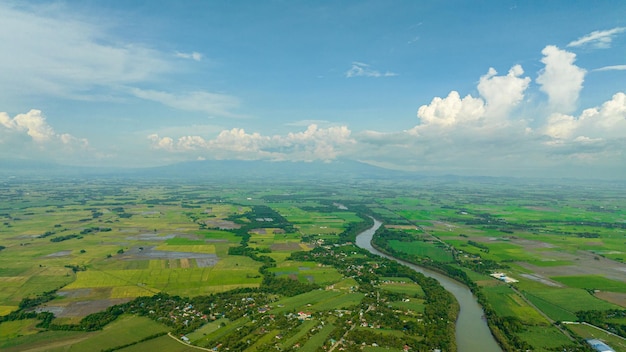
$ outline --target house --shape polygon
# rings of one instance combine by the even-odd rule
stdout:
[[[311,318],[311,313],[309,312],[304,312],[300,311],[299,313],[298,311],[298,319],[301,320],[310,320]]]

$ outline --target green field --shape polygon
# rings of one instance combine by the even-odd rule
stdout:
[[[438,246],[437,244],[429,242],[418,241],[406,243],[407,242],[394,241],[390,241],[390,245],[396,250],[420,257],[427,257],[432,259],[436,261],[445,262],[450,262],[452,259],[452,255],[448,252]]]
[[[359,223],[367,214],[406,234],[409,241],[390,241],[391,248],[424,259],[451,264],[475,282],[498,317],[518,317],[525,329],[514,334],[542,351],[570,342],[512,288],[519,290],[525,298],[553,320],[571,321],[579,310],[626,309],[625,251],[626,193],[622,184],[596,182],[560,181],[555,184],[514,180],[374,180],[360,179],[324,184],[296,181],[267,185],[255,180],[249,182],[164,182],[114,179],[61,181],[41,178],[36,181],[7,179],[0,193],[0,265],[0,317],[18,309],[24,298],[35,298],[50,290],[59,295],[43,305],[55,311],[55,323],[79,322],[86,313],[78,308],[93,305],[104,309],[110,305],[160,293],[188,297],[259,288],[263,281],[262,272],[321,288],[290,297],[278,295],[260,311],[258,306],[250,306],[247,313],[263,320],[267,331],[249,321],[214,316],[189,335],[193,343],[213,348],[219,342],[244,330],[251,350],[301,345],[301,349],[317,350],[339,332],[346,316],[368,309],[373,299],[369,292],[396,297],[384,307],[412,314],[404,315],[408,321],[419,322],[429,303],[421,286],[401,278],[373,277],[365,285],[359,281],[361,260],[367,260],[365,254],[333,244],[350,224]],[[126,316],[100,331],[90,333],[49,331],[36,328],[37,320],[25,319],[0,324],[0,349],[17,351],[51,342],[57,350],[107,348],[135,342],[133,333],[146,338],[147,331],[170,331],[157,323],[137,316]],[[342,260],[358,260],[350,272],[308,258],[301,261],[288,260],[292,253],[314,251],[327,245]],[[160,348],[185,352],[189,347],[170,337],[164,336],[124,348],[130,352]],[[301,311],[313,313],[312,319],[294,323],[292,331],[281,327],[278,317]],[[488,275],[499,270],[519,281],[505,285]],[[403,332],[380,328],[380,332],[392,335]],[[244,245],[253,252],[236,252]],[[379,350],[369,345],[362,350]]]

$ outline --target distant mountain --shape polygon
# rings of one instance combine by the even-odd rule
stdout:
[[[210,161],[201,161],[185,162],[166,166],[137,170],[137,174],[146,176],[163,177],[204,178],[253,179],[271,178],[276,179],[305,179],[350,178],[388,178],[405,176],[409,173],[385,169],[356,161],[344,160],[329,162],[295,162],[285,161],[281,162],[259,161],[212,160]]]
[[[142,168],[107,168],[68,166],[52,163],[23,160],[0,160],[0,175],[4,176],[71,177],[100,177],[147,178],[208,179],[247,180],[259,180],[268,178],[278,180],[301,179],[311,180],[324,179],[361,179],[368,178],[373,179],[417,176],[412,173],[390,170],[351,160],[342,160],[330,162],[295,162],[285,161],[281,162],[259,161],[213,160],[184,162],[165,166]]]

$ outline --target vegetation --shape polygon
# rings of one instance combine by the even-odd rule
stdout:
[[[623,247],[626,242],[624,185],[612,183],[527,184],[509,180],[353,180],[322,185],[296,181],[268,186],[257,181],[232,183],[105,179],[99,181],[7,179],[0,183],[0,316],[0,348],[25,349],[43,338],[67,347],[78,340],[102,344],[101,349],[144,350],[167,341],[186,333],[193,345],[224,350],[326,349],[363,350],[382,348],[401,350],[406,343],[414,350],[455,350],[454,327],[457,304],[438,283],[392,262],[383,261],[354,246],[356,234],[372,226],[374,217],[385,222],[374,239],[377,247],[393,255],[442,272],[468,286],[480,301],[492,332],[505,350],[585,350],[584,329],[558,321],[581,321],[624,336],[626,289]],[[128,317],[140,318],[138,326],[156,324],[162,328],[109,345],[97,341],[113,327],[126,325]],[[495,272],[504,273],[511,281],[490,277]],[[174,340],[171,350],[184,350],[186,346]]]

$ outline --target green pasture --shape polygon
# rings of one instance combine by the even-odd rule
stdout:
[[[318,311],[330,311],[338,309],[348,309],[352,308],[356,306],[361,302],[365,295],[362,293],[343,293],[342,295],[336,296],[326,300],[321,301],[311,306],[309,310]]]
[[[116,351],[123,352],[135,352],[156,351],[179,352],[196,352],[199,350],[183,342],[171,337],[167,335],[165,335],[157,338],[146,341],[121,349]]]
[[[231,322],[225,326],[210,332],[208,332],[196,341],[196,345],[203,347],[211,348],[215,346],[215,341],[219,341],[221,337],[225,336],[248,323],[249,319],[247,317],[243,317]]]
[[[439,247],[435,243],[429,242],[420,241],[406,242],[402,242],[395,240],[389,241],[389,243],[394,250],[414,255],[421,257],[428,257],[435,261],[444,262],[448,262],[452,261],[452,254],[445,250]]]
[[[319,322],[315,320],[307,320],[302,322],[300,326],[298,326],[298,331],[293,335],[287,338],[280,344],[282,347],[284,349],[292,346],[307,333],[313,328],[319,324]]]
[[[320,346],[322,346],[329,336],[334,329],[335,328],[333,324],[327,324],[309,339],[300,349],[301,351],[306,352],[314,352],[318,350]]]
[[[4,352],[19,352],[31,349],[37,351],[50,351],[50,346],[53,345],[70,346],[74,343],[90,337],[94,335],[94,333],[88,333],[68,331],[45,331],[34,334],[30,334],[16,337],[4,340],[0,338],[0,349]]]
[[[423,313],[426,305],[425,306],[425,301],[422,299],[410,298],[408,302],[406,301],[391,302],[392,307],[404,310],[409,310],[418,313]]]
[[[162,269],[157,268],[141,270],[107,270],[103,271],[89,270],[77,273],[77,280],[66,286],[65,289],[117,287],[122,287],[123,297],[132,297],[133,292],[138,295],[143,295],[147,293],[154,293],[161,291],[179,295],[197,294],[215,291],[222,291],[226,288],[258,286],[261,280],[258,276],[258,268],[259,264],[246,257],[239,257],[226,260],[221,260],[215,267]],[[132,286],[136,286],[131,291],[127,288]]]
[[[34,319],[27,319],[23,320],[9,321],[0,323],[0,344],[4,341],[10,340],[21,336],[25,336],[38,333],[41,330],[34,327],[41,321]]]
[[[231,232],[223,230],[201,230],[199,231],[194,231],[194,234],[198,235],[200,238],[204,238],[205,240],[214,241],[222,241],[234,243],[239,243],[242,239]]]
[[[525,331],[518,333],[518,336],[523,340],[535,347],[532,351],[554,351],[554,348],[564,345],[569,345],[574,344],[567,337],[556,328],[553,326],[549,325],[547,326],[531,326],[526,328]]]
[[[327,266],[319,266],[313,262],[300,262],[286,261],[269,270],[278,276],[284,276],[295,277],[302,282],[310,282],[324,285],[338,281],[343,277],[335,268]]]
[[[583,289],[571,288],[543,288],[523,292],[524,296],[547,315],[554,320],[561,321],[576,321],[575,311],[583,310],[595,310],[618,309],[621,307],[596,298]]]
[[[229,320],[225,318],[222,318],[205,324],[198,329],[186,335],[190,340],[194,344],[205,336],[212,333],[220,328],[220,324],[225,323],[223,324],[228,324]]]
[[[280,314],[291,311],[306,310],[312,310],[312,307],[318,305],[322,308],[326,302],[332,301],[339,297],[346,295],[345,292],[329,290],[315,290],[291,297],[287,297],[279,300],[273,304],[275,308],[271,310],[276,314]]]
[[[482,290],[492,308],[496,311],[497,315],[503,317],[508,316],[520,318],[526,325],[540,325],[545,326],[550,323],[532,307],[529,305],[516,293],[512,289],[506,285],[497,285],[495,286],[483,287]]]
[[[582,276],[555,276],[550,278],[554,280],[562,283],[569,287],[590,290],[599,290],[604,291],[626,293],[626,282],[613,280],[597,275],[584,275]]]
[[[0,338],[0,347],[4,348],[8,351],[15,350],[23,350],[44,346],[48,346],[45,351],[97,351],[114,347],[138,341],[148,336],[167,331],[166,327],[146,317],[130,316],[122,316],[108,325],[101,331],[89,333],[54,331],[45,332],[19,337],[6,339]],[[36,323],[31,320],[10,322],[16,324]],[[23,332],[24,326],[21,327]]]
[[[156,322],[146,317],[132,316],[122,316],[112,323],[108,325],[94,336],[86,340],[73,344],[68,351],[95,351],[119,346],[138,341],[146,337],[162,332],[168,331],[167,327]]]
[[[387,291],[404,294],[408,295],[412,297],[418,296],[419,297],[424,297],[424,293],[420,285],[416,284],[411,280],[407,278],[381,278],[380,288]]]

